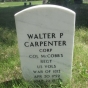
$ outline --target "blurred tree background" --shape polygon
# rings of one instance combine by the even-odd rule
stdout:
[[[48,0],[48,3],[52,4],[61,5],[66,5],[70,3],[81,4],[83,3],[83,0]]]
[[[41,0],[0,0],[0,2],[15,2],[26,1],[43,1]]]
[[[47,0],[48,1],[48,3],[52,4],[61,5],[69,3],[82,4],[83,2],[83,0]],[[18,1],[41,1],[41,0],[4,0],[0,0],[0,2],[5,2]],[[42,0],[43,1],[47,1],[46,0]]]

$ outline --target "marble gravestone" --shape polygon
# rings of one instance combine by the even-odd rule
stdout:
[[[64,7],[53,5],[37,5],[39,6],[34,6],[23,10],[15,14],[16,29],[17,31],[18,42],[20,57],[22,72],[24,79],[30,81],[34,80],[41,81],[41,80],[46,81],[53,81],[59,79],[63,80],[61,81],[67,81],[65,80],[71,79],[72,73],[72,67],[73,55],[74,41],[75,23],[75,12],[71,10]]]

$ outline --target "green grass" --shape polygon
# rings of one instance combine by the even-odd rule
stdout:
[[[20,6],[24,6],[24,2],[3,2],[5,3],[0,3],[0,7],[9,7]],[[29,3],[30,2],[32,3],[30,4],[34,5],[42,4],[42,1],[41,0],[39,1],[31,1],[28,2],[27,0],[27,5],[29,5]]]
[[[83,0],[83,3],[88,3],[88,0]]]
[[[23,79],[22,74],[20,67],[20,62],[18,49],[17,40],[16,29],[15,27],[14,14],[19,11],[25,8],[27,8],[22,5],[22,2],[10,2],[3,4],[3,6],[2,7],[0,2],[0,88],[59,88],[59,83],[58,81],[49,83],[41,82],[28,82]],[[71,84],[69,83],[65,85],[66,84],[60,83],[62,84],[62,88],[88,88],[88,18],[87,11],[88,6],[84,6],[75,9],[73,5],[72,9],[74,9],[77,13],[76,25],[75,38],[74,55],[73,64],[72,77]],[[35,2],[37,3],[33,2],[33,3],[37,4],[39,3]],[[12,3],[14,4],[11,4]],[[16,4],[17,3],[19,4]]]

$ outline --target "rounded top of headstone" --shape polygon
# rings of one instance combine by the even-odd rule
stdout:
[[[62,6],[54,5],[49,5],[45,4],[47,5],[39,5],[31,7],[25,9],[20,11],[13,16],[16,16],[28,11],[31,11],[39,9],[48,9],[48,8],[52,9],[56,9],[61,10],[72,13],[73,14],[75,14],[75,12],[69,9]]]

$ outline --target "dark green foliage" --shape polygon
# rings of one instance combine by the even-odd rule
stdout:
[[[48,3],[57,5],[68,6],[70,4],[74,3],[74,0],[48,0]]]
[[[40,0],[26,0],[29,1],[42,1]]]
[[[48,0],[49,3],[59,5],[66,5],[70,3],[81,4],[83,3],[83,0]]]
[[[47,1],[51,4],[55,4],[60,5],[66,0],[49,0]]]
[[[88,4],[77,4],[75,5],[70,5],[72,6],[68,7],[76,12],[76,26],[79,27],[88,27]]]
[[[83,0],[74,0],[74,3],[77,4],[82,4],[83,2]]]

